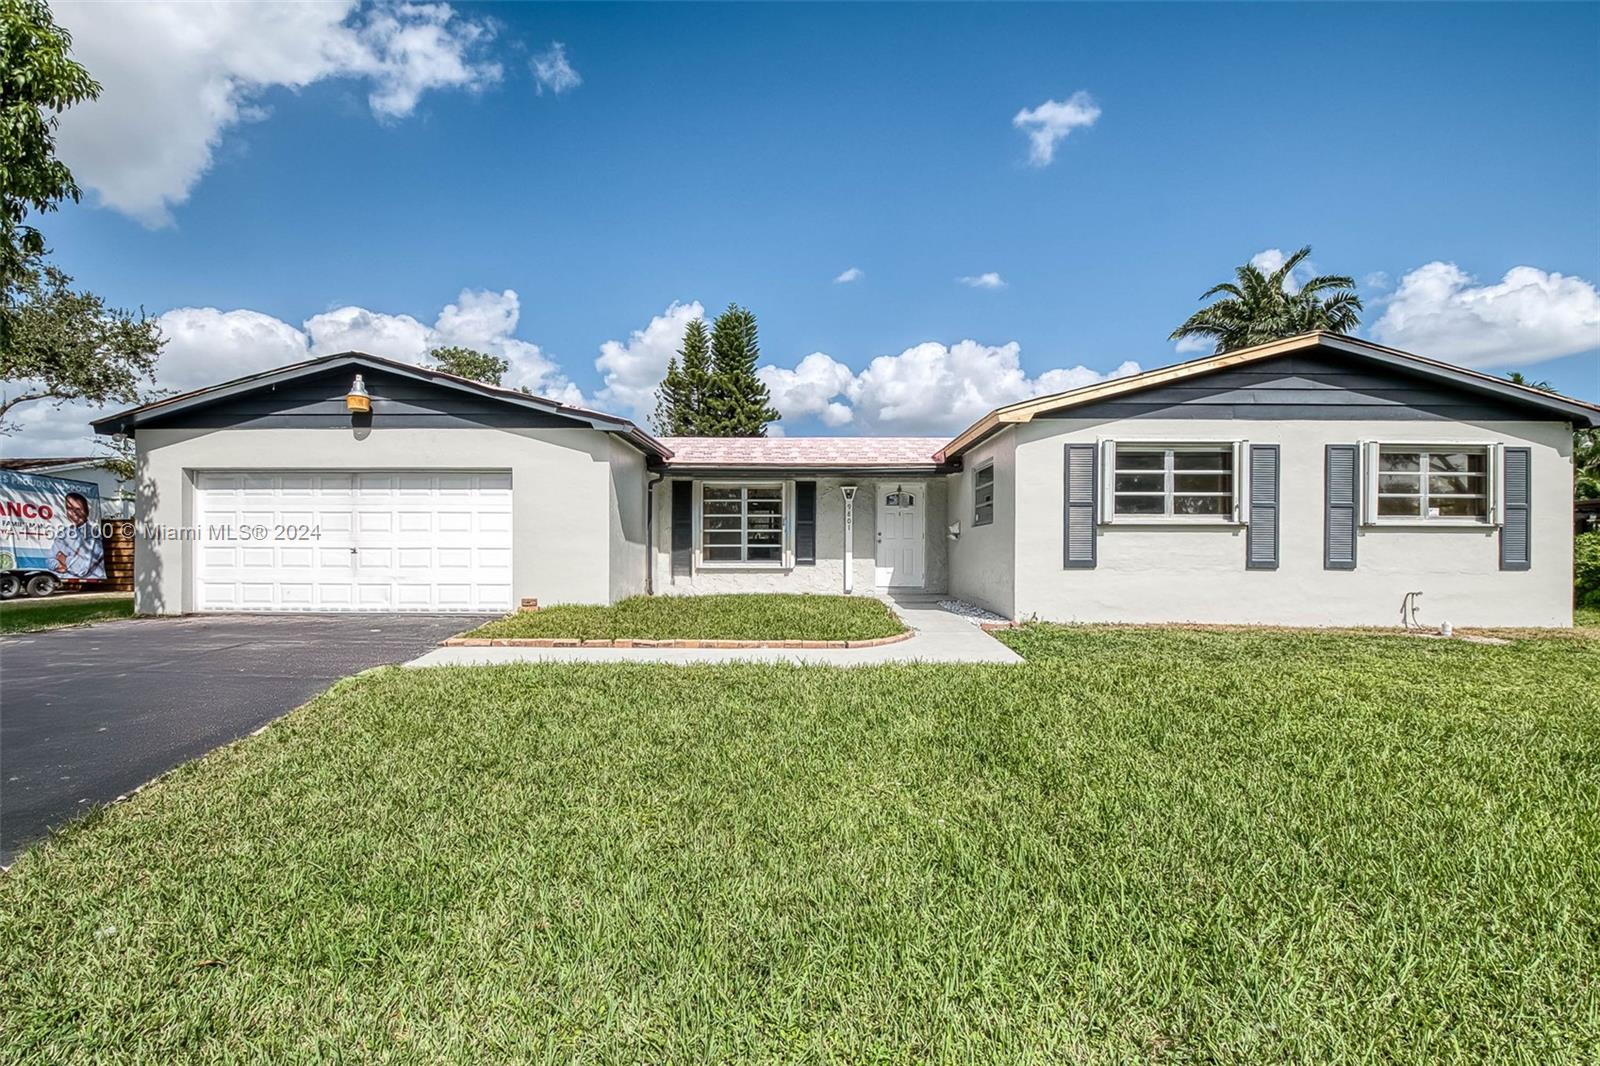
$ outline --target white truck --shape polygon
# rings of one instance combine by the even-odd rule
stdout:
[[[19,595],[49,596],[65,581],[96,582],[106,579],[104,542],[98,486],[91,483],[0,469],[0,599],[10,599]]]

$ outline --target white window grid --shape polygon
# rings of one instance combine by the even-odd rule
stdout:
[[[1228,519],[1233,514],[1237,473],[1233,468],[1236,454],[1235,445],[1230,442],[1163,446],[1117,443],[1114,448],[1115,466],[1112,472],[1112,509],[1116,517],[1128,519],[1190,518]],[[1123,475],[1151,476],[1159,472],[1163,477],[1161,490],[1123,490],[1115,487],[1117,477]],[[1220,510],[1207,512],[1176,512],[1174,500],[1178,497],[1219,498],[1225,501]],[[1184,476],[1226,477],[1225,488],[1218,490],[1176,490],[1177,478]],[[1176,469],[1176,456],[1181,454],[1215,454],[1221,462],[1220,466]],[[1116,505],[1124,498],[1162,499],[1163,510],[1159,513],[1142,511],[1122,511]],[[1162,455],[1162,469],[1123,467],[1123,455]]]

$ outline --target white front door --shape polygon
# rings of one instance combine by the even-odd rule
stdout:
[[[925,556],[924,485],[920,482],[878,482],[877,487],[876,512],[877,518],[876,585],[881,588],[906,587],[922,587],[925,582],[924,572]]]
[[[195,609],[205,611],[504,611],[511,610],[512,501],[510,472],[465,472],[344,470],[302,471],[261,470],[197,473],[195,500],[200,539],[195,548]]]

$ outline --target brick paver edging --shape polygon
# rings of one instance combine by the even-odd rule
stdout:
[[[836,649],[877,647],[905,641],[914,634],[908,630],[894,636],[857,640],[769,640],[669,639],[658,640],[627,638],[613,639],[543,638],[484,638],[452,637],[441,642],[441,646],[470,647],[600,648],[705,649]]]

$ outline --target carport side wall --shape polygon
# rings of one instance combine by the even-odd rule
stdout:
[[[195,542],[171,537],[170,530],[192,530],[196,519],[195,472],[228,470],[511,470],[513,494],[513,597],[537,597],[542,604],[562,602],[607,603],[611,597],[610,477],[611,438],[593,429],[373,429],[363,438],[346,429],[142,429],[137,433],[135,607],[138,614],[174,614],[194,611]]]

